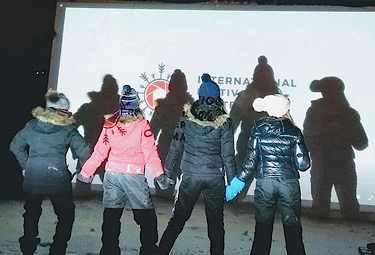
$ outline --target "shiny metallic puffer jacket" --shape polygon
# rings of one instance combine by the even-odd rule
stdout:
[[[290,120],[285,118],[265,117],[257,120],[254,125],[250,139],[249,139],[247,155],[243,165],[237,175],[239,179],[245,181],[254,176],[258,179],[265,178],[294,179],[299,179],[299,175],[298,171],[306,171],[310,166],[310,160],[308,152],[304,142],[303,136],[299,128],[292,124]]]

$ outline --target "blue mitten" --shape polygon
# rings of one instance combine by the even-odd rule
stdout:
[[[241,181],[236,175],[230,182],[228,186],[227,184],[226,191],[226,200],[229,201],[234,199],[237,195],[245,186],[245,182]]]

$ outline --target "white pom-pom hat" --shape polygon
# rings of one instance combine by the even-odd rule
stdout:
[[[278,118],[284,116],[290,109],[290,100],[286,97],[280,94],[275,94],[273,95],[267,95],[266,97],[262,98],[256,98],[253,103],[253,107],[255,111],[260,112],[264,111],[268,113],[269,116],[273,116]]]

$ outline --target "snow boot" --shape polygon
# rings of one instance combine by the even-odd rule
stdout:
[[[73,224],[75,217],[75,207],[74,203],[70,202],[64,203],[53,203],[54,212],[57,216],[58,221],[56,226],[55,233],[53,237],[53,241],[50,247],[49,255],[65,255],[66,251],[68,245],[67,244],[71,237],[72,230]]]
[[[133,209],[133,213],[135,222],[140,226],[140,239],[141,245],[139,255],[152,255],[156,254],[158,248],[156,244],[158,240],[157,221],[156,212],[155,214],[155,209]]]
[[[258,222],[256,222],[255,230],[254,234],[254,238],[250,255],[266,255],[270,254],[271,244],[272,240],[273,224],[266,224]]]
[[[283,225],[284,230],[284,234],[286,245],[287,254],[290,255],[306,255],[306,254],[303,242],[302,233],[302,228],[300,224],[292,226],[289,226]]]
[[[121,250],[119,246],[119,237],[121,230],[121,224],[120,220],[123,212],[123,208],[105,208],[103,213],[102,236],[101,241],[102,239],[102,247],[100,251],[100,255],[121,255]]]
[[[32,255],[36,251],[37,247],[41,240],[40,238],[28,238],[24,236],[20,238],[19,237],[20,247],[21,250],[23,255]]]

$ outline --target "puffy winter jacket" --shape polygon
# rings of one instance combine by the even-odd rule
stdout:
[[[173,171],[175,165],[182,154],[181,167],[182,174],[213,176],[211,175],[222,176],[226,175],[229,182],[234,176],[236,172],[234,153],[234,138],[232,125],[228,115],[224,114],[218,117],[213,121],[203,121],[195,118],[191,112],[191,104],[186,104],[184,107],[185,114],[180,118],[174,133],[174,134],[164,168],[168,171]]]
[[[290,120],[285,118],[265,117],[257,120],[254,125],[251,136],[248,143],[248,150],[246,158],[237,176],[243,181],[246,181],[255,174],[255,178],[272,178],[295,179],[299,179],[299,175],[298,171],[306,171],[310,166],[310,160],[307,149],[304,142],[303,136],[299,128],[292,124]]]
[[[84,162],[90,155],[90,149],[83,138],[77,130],[72,117],[61,116],[55,112],[47,110],[41,107],[33,109],[32,114],[35,118],[28,122],[23,129],[18,132],[13,139],[10,145],[10,149],[15,155],[21,167],[25,172],[23,187],[26,192],[37,194],[47,194],[63,192],[71,190],[71,184],[72,176],[68,168],[66,161],[66,155],[69,148],[73,149],[80,162]]]
[[[113,172],[133,174],[144,174],[146,166],[153,176],[157,177],[164,173],[160,158],[157,152],[154,136],[151,130],[148,122],[144,117],[140,115],[133,117],[122,117],[118,118],[114,115],[110,116],[106,116],[107,119],[104,125],[101,133],[95,146],[92,154],[82,167],[81,175],[87,178],[92,176],[103,161],[107,159],[105,170]]]

